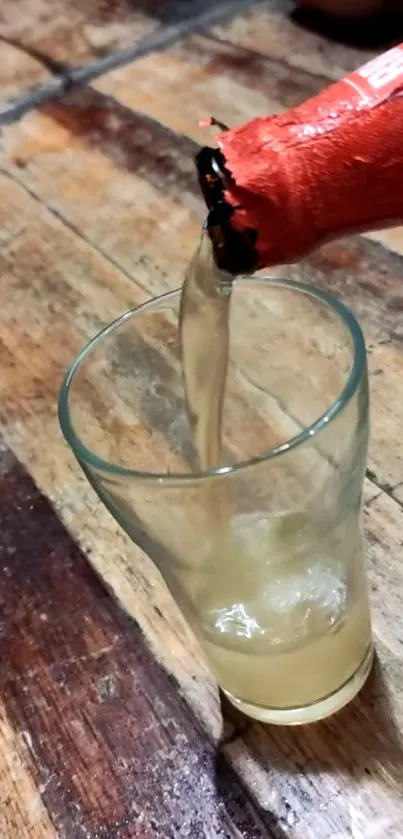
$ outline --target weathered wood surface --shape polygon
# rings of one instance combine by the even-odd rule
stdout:
[[[265,826],[220,749],[216,751],[210,739],[201,731],[175,684],[156,662],[145,645],[139,626],[129,619],[107,593],[21,465],[4,447],[0,454],[0,523],[2,535],[0,586],[1,638],[0,642],[2,695],[5,717],[0,716],[1,754],[6,745],[5,760],[14,757],[13,775],[15,786],[12,790],[8,773],[5,778],[12,811],[9,819],[6,806],[0,817],[6,820],[3,836],[53,837],[49,815],[58,837],[121,837],[220,836],[260,838],[268,835]],[[27,810],[13,822],[13,806],[17,796]],[[9,733],[10,727],[19,742],[17,751]],[[0,781],[6,769],[0,764]]]
[[[116,314],[151,295],[178,285],[200,229],[202,208],[192,164],[195,142],[207,140],[197,127],[197,119],[213,112],[232,124],[260,112],[294,104],[359,62],[362,55],[303,32],[294,50],[293,25],[279,12],[255,10],[247,19],[189,38],[169,50],[129,65],[28,115],[18,124],[5,127],[1,136],[0,271],[1,293],[0,344],[0,419],[3,436],[24,467],[5,454],[4,517],[13,503],[20,508],[11,525],[16,552],[15,577],[1,576],[3,633],[4,719],[0,749],[0,793],[12,801],[5,836],[127,838],[137,836],[270,836],[286,839],[371,839],[383,834],[398,839],[403,818],[402,573],[399,560],[403,545],[403,392],[402,307],[403,259],[378,244],[359,238],[328,246],[293,271],[335,292],[359,315],[368,342],[372,392],[372,436],[365,513],[374,621],[380,665],[359,700],[329,723],[296,732],[269,729],[232,717],[223,722],[216,690],[196,644],[148,559],[128,541],[94,497],[61,438],[56,419],[56,398],[63,371],[85,341]],[[136,802],[135,786],[150,783],[151,766],[157,774],[168,747],[150,706],[143,740],[134,717],[146,714],[140,690],[142,680],[174,718],[196,761],[205,755],[205,796],[200,804],[205,822],[190,829],[175,827],[175,797],[169,784],[176,778],[187,819],[193,817],[194,776],[185,784],[184,751],[179,754],[165,791],[157,789],[158,826],[126,815],[129,800]],[[129,624],[105,594],[23,471],[25,467],[106,583],[137,623]],[[94,689],[105,672],[112,671],[121,693],[99,706]],[[229,777],[238,803],[227,817],[225,785]],[[41,621],[35,606],[40,594],[55,622]],[[86,632],[78,633],[80,605],[90,618]],[[66,577],[56,592],[60,563],[67,564]],[[223,737],[213,772],[212,752]],[[150,764],[151,748],[160,749],[156,762]],[[402,234],[395,231],[396,251],[402,246]],[[60,547],[50,552],[49,532]],[[8,486],[16,493],[14,503],[5,493]],[[251,823],[239,822],[244,807]],[[38,537],[37,518],[42,523],[43,541]],[[33,657],[26,673],[24,655]],[[145,649],[141,632],[157,661]],[[80,710],[71,717],[72,700]],[[38,594],[31,588],[38,574]],[[113,631],[121,640],[111,644]]]
[[[17,731],[12,724],[2,703],[0,709],[0,836],[5,837],[23,837],[29,839],[56,839],[56,833],[44,803],[41,798],[41,794],[29,769],[30,758],[29,751],[29,744],[26,739],[25,730]]]
[[[22,93],[27,92],[31,89],[48,81],[48,72],[40,62],[19,48],[0,39],[0,114],[6,102],[14,99]]]
[[[148,34],[155,25],[161,3],[130,2],[126,0],[79,2],[72,0],[63,3],[58,0],[32,0],[22,3],[6,0],[2,4],[0,15],[0,31],[1,35],[19,42],[27,47],[37,49],[54,58],[72,64],[102,55],[107,50],[125,46],[137,39]]]
[[[0,11],[0,37],[10,39],[30,49],[39,51],[44,55],[70,66],[98,59],[111,52],[133,46],[135,42],[163,28],[185,23],[192,29],[193,21],[212,13],[214,17],[226,16],[227,8],[242,6],[242,0],[217,0],[139,0],[53,0],[27,0],[23,3],[12,0],[3,0]]]

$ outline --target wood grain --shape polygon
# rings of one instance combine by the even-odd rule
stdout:
[[[91,0],[87,2],[80,0],[66,0],[62,3],[58,0],[27,0],[22,6],[12,0],[4,0],[0,13],[0,36],[12,39],[28,48],[41,51],[44,55],[72,65],[97,59],[113,51],[125,48],[163,26],[188,20],[190,29],[192,19],[216,5],[212,0],[155,0]],[[226,0],[220,0],[225,13]]]
[[[107,0],[103,2],[92,0],[88,3],[71,0],[63,4],[55,0],[27,0],[23,8],[11,0],[4,0],[0,14],[0,31],[2,35],[12,38],[28,47],[37,49],[54,58],[72,64],[102,56],[106,51],[125,46],[137,39],[146,35],[155,27],[158,9],[162,5],[157,2],[146,3],[141,1],[132,3],[127,0]]]
[[[303,25],[299,22],[304,17],[293,14],[295,7],[290,3],[273,2],[269,1],[237,15],[231,22],[213,28],[212,33],[224,43],[240,48],[240,55],[244,55],[245,62],[249,54],[251,61],[259,56],[300,71],[331,81],[335,81],[364,63],[380,51],[380,47],[374,48],[359,47],[355,48],[337,40],[328,40],[318,31]]]
[[[108,51],[131,43],[135,40],[146,35],[154,28],[155,24],[152,13],[152,4],[137,3],[131,4],[128,0],[82,3],[74,1],[61,3],[56,0],[28,0],[23,6],[10,0],[5,0],[0,11],[0,35],[11,38],[27,48],[36,49],[53,58],[71,64],[94,59]],[[151,14],[147,14],[147,5],[151,9]]]
[[[41,799],[40,793],[28,768],[31,761],[29,755],[30,742],[25,730],[15,730],[10,722],[2,703],[0,707],[0,835],[6,839],[13,837],[21,837],[21,839],[56,839],[56,834],[46,809]]]
[[[91,836],[106,839],[122,836],[161,837],[191,836],[196,837],[221,836],[261,839],[270,834],[223,757],[218,768],[213,744],[203,735],[173,683],[152,657],[136,624],[127,618],[99,581],[23,468],[3,449],[0,456],[0,517],[2,536],[0,587],[2,697],[11,726],[25,744],[29,767],[60,839]],[[36,831],[16,833],[17,825],[10,822],[6,836],[52,837],[52,832],[37,803]],[[35,808],[35,793],[26,789],[27,783],[17,765],[14,778],[22,804],[30,793],[30,807]]]
[[[96,89],[135,111],[146,114],[181,135],[190,137],[198,143],[212,143],[212,131],[198,127],[199,120],[214,114],[227,125],[239,124],[257,115],[284,110],[319,92],[327,83],[326,76],[295,68],[273,58],[270,53],[255,53],[217,37],[212,29],[203,34],[191,36],[169,49],[107,74],[94,84]],[[187,83],[178,90],[177,77],[186,78]]]
[[[1,219],[2,227],[8,225],[9,239],[3,250],[4,261],[1,266],[4,317],[0,348],[3,374],[0,378],[2,401],[1,421],[8,439],[39,485],[51,497],[63,519],[87,552],[94,553],[98,570],[128,610],[142,625],[153,648],[194,700],[202,717],[212,723],[216,738],[220,736],[221,722],[213,681],[200,657],[193,639],[166,591],[153,565],[131,544],[99,503],[66,447],[59,430],[56,415],[57,396],[63,373],[84,342],[112,317],[145,298],[145,292],[107,261],[93,248],[84,242],[21,188],[3,178],[4,213]],[[17,324],[24,312],[27,328],[23,332]],[[47,441],[47,445],[38,445],[38,440]]]
[[[11,667],[6,675],[6,716],[13,731],[26,721],[41,758],[31,757],[27,770],[40,786],[42,776],[52,781],[42,794],[54,822],[77,831],[89,828],[91,839],[156,835],[150,816],[139,826],[127,813],[127,789],[136,802],[135,784],[151,784],[152,747],[165,757],[165,739],[151,708],[150,726],[140,733],[136,721],[133,686],[144,680],[163,703],[163,718],[178,713],[194,754],[206,756],[205,826],[214,818],[211,837],[228,827],[229,835],[254,835],[241,817],[246,804],[242,787],[261,809],[263,823],[254,810],[255,827],[278,839],[375,839],[381,834],[400,839],[402,816],[402,579],[398,560],[402,547],[403,458],[401,293],[403,260],[378,244],[359,238],[327,246],[302,266],[286,270],[336,293],[358,313],[366,334],[371,374],[373,423],[369,479],[366,484],[366,527],[374,622],[380,665],[360,699],[330,723],[297,732],[269,729],[225,716],[224,741],[213,755],[222,737],[222,714],[214,684],[197,647],[153,566],[123,535],[93,495],[61,439],[54,410],[62,372],[81,346],[98,328],[128,306],[181,283],[182,272],[196,241],[203,213],[191,159],[198,143],[208,139],[197,127],[198,118],[214,112],[231,123],[297,102],[358,62],[358,53],[329,45],[320,38],[297,33],[274,2],[247,19],[184,41],[179,46],[106,76],[94,89],[84,88],[5,129],[1,137],[0,273],[2,292],[2,317],[0,327],[0,422],[6,438],[99,573],[137,623],[130,624],[97,586],[77,549],[68,554],[65,592],[59,580],[56,548],[46,555],[48,532],[62,557],[68,539],[19,467],[12,462],[6,480],[34,504],[35,521],[29,520],[30,534],[43,522],[43,536],[30,539],[29,563],[18,564],[4,610]],[[177,819],[175,789],[164,801],[162,780],[157,798],[161,824]],[[55,632],[25,603],[38,604],[41,589],[53,605]],[[88,757],[100,769],[90,788],[79,778]],[[101,679],[119,668],[118,694],[110,697],[110,682]],[[141,635],[171,676],[171,682],[150,658]],[[132,756],[139,742],[150,759],[141,767]],[[14,603],[22,636],[31,641],[24,646],[10,616]],[[180,776],[177,784],[196,800],[195,788]],[[232,782],[236,784],[239,805],[230,810]],[[25,666],[30,652],[39,663],[31,674]],[[42,589],[33,588],[33,568],[39,569]],[[46,739],[49,713],[55,750]],[[264,47],[265,31],[272,39],[269,60]],[[79,713],[73,714],[67,691],[73,693]],[[178,773],[188,759],[179,748]],[[124,718],[127,744],[118,732]],[[212,757],[216,768],[213,807]],[[75,796],[81,803],[80,814],[71,803]],[[80,737],[74,727],[76,716],[81,723]],[[81,632],[84,612],[90,622]],[[34,561],[31,546],[39,541]],[[49,712],[41,705],[43,690]],[[74,580],[83,581],[76,595]]]
[[[33,58],[22,50],[0,39],[0,113],[7,101],[15,98],[24,91],[25,91],[48,80],[48,73],[41,63]]]
[[[257,726],[252,726],[244,732],[243,736],[226,747],[226,753],[231,757],[239,772],[254,780],[254,787],[262,807],[271,812],[274,824],[279,825],[285,836],[328,839],[361,836],[366,837],[386,835],[392,839],[400,839],[403,806],[401,776],[403,756],[400,726],[394,716],[396,701],[391,703],[389,676],[385,677],[386,663],[385,658],[380,669],[376,668],[359,701],[340,713],[330,722],[297,732],[289,730],[273,730],[269,737]]]

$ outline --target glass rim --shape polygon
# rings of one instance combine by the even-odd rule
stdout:
[[[316,286],[290,279],[273,277],[257,277],[241,276],[234,280],[235,284],[245,281],[260,285],[276,285],[306,294],[317,299],[335,312],[344,323],[352,339],[353,359],[349,375],[339,395],[315,421],[285,442],[267,451],[246,460],[241,460],[229,466],[223,466],[213,469],[188,473],[158,473],[131,469],[105,460],[94,452],[87,448],[75,431],[70,417],[69,404],[70,391],[75,376],[86,357],[102,340],[132,317],[162,302],[179,295],[182,289],[178,288],[152,298],[126,311],[117,317],[96,334],[81,350],[66,372],[60,390],[58,404],[58,417],[61,430],[66,441],[79,461],[90,467],[121,478],[128,478],[167,485],[188,484],[205,480],[224,477],[275,459],[292,451],[315,437],[335,419],[348,403],[355,393],[360,382],[366,365],[366,350],[364,337],[359,323],[348,307],[343,303]]]

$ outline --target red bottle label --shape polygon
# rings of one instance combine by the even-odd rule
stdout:
[[[397,93],[400,86],[403,93],[403,43],[380,56],[374,59],[346,78],[344,82],[357,92],[360,96],[365,104],[374,103],[385,99]]]

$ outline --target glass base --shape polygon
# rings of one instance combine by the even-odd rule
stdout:
[[[242,701],[224,690],[223,691],[227,698],[235,707],[246,715],[261,722],[278,725],[301,725],[318,721],[327,717],[342,709],[357,695],[365,683],[371,671],[374,657],[374,649],[372,643],[365,657],[357,669],[347,682],[342,685],[339,689],[324,699],[304,707],[282,708],[281,709],[264,707]]]

